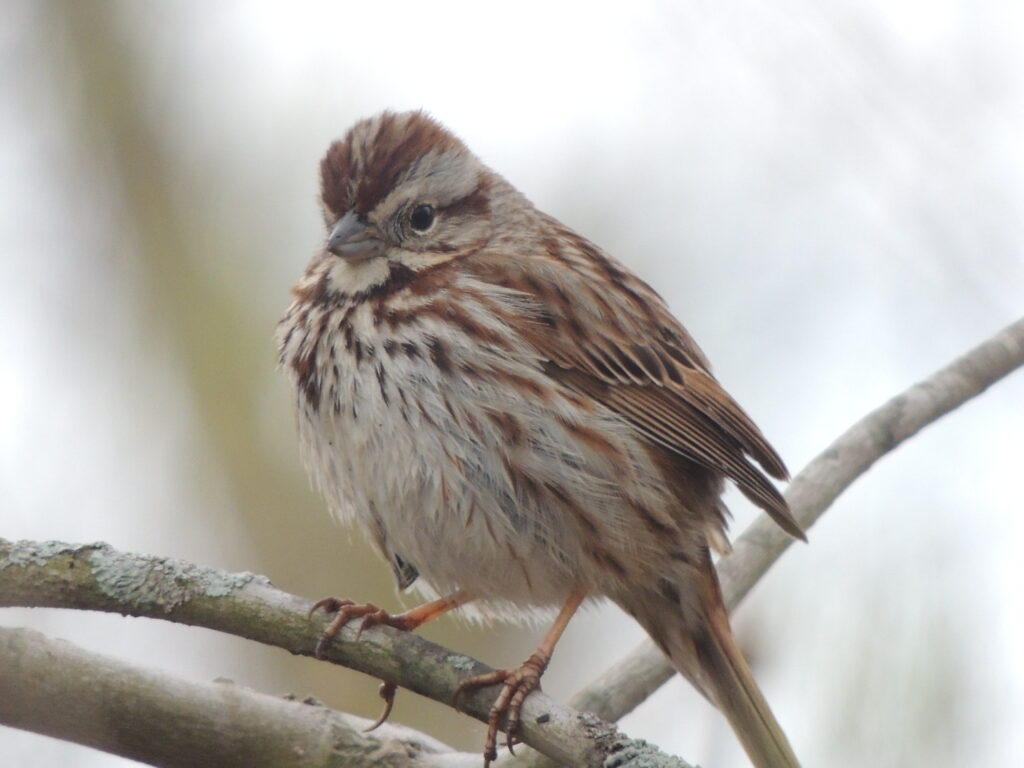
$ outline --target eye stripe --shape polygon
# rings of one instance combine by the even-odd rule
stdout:
[[[490,209],[489,199],[490,181],[485,178],[481,178],[476,188],[468,195],[440,209],[447,216],[474,216],[486,214]]]

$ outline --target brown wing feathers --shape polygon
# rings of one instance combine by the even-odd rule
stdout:
[[[749,461],[754,459],[767,473],[782,480],[789,477],[784,463],[749,417],[704,367],[705,358],[686,333],[676,330],[677,324],[652,289],[638,281],[617,297],[605,289],[602,304],[618,311],[615,339],[608,334],[609,324],[568,314],[573,311],[586,312],[580,304],[562,307],[568,325],[585,328],[584,333],[574,338],[561,334],[538,333],[531,340],[550,363],[547,367],[548,374],[579,393],[594,397],[626,418],[653,443],[730,478],[751,501],[766,511],[788,534],[800,539],[806,539],[777,488]],[[604,335],[593,332],[597,327],[607,331]],[[636,306],[644,300],[641,313]]]

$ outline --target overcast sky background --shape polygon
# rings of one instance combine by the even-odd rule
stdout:
[[[1024,6],[1018,2],[874,0],[587,3],[39,3],[4,0],[0,53],[0,537],[110,542],[116,547],[266,574],[281,587],[314,598],[334,593],[397,607],[387,568],[354,537],[332,525],[299,466],[287,384],[274,369],[273,330],[293,283],[324,236],[315,197],[318,158],[354,120],[384,109],[427,108],[537,204],[599,243],[656,287],[708,353],[720,377],[796,471],[857,418],[1020,316],[1024,305]],[[1024,377],[1019,373],[890,455],[852,488],[766,578],[738,613],[734,624],[770,702],[806,766],[1017,765],[1024,763],[1024,636],[1021,473]],[[223,675],[264,691],[306,693],[367,716],[377,715],[374,680],[209,632],[157,622],[55,611],[4,610],[4,626],[32,626],[93,649],[202,681]],[[624,729],[709,768],[746,765],[724,721],[678,678],[622,723]],[[548,693],[566,698],[640,640],[641,631],[614,609],[576,619],[544,680]],[[501,667],[520,662],[540,637],[539,629],[474,628],[446,619],[423,634]],[[0,763],[108,768],[128,761],[0,727]],[[393,717],[471,751],[480,748],[483,731],[466,719],[403,691]],[[753,517],[746,500],[730,494],[737,532]]]

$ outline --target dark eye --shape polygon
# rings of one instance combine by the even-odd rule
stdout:
[[[434,222],[435,218],[435,212],[433,207],[428,204],[420,204],[415,207],[410,216],[410,223],[413,229],[419,232],[424,232],[430,228]]]

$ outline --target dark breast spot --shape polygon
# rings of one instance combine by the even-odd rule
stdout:
[[[387,376],[382,364],[378,363],[375,368],[376,375],[381,395],[386,406],[389,402],[389,398],[387,384]]]
[[[522,444],[525,436],[525,431],[521,423],[516,417],[511,414],[506,412],[488,411],[487,416],[494,424],[498,429],[505,443],[512,446]]]
[[[446,374],[452,373],[452,364],[447,347],[441,340],[434,336],[429,336],[426,341],[431,360],[440,372]]]
[[[314,345],[307,354],[296,356],[292,361],[292,367],[295,373],[298,390],[302,393],[306,401],[314,411],[319,408],[320,392],[319,372],[317,368],[317,358],[316,349]]]

